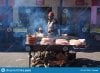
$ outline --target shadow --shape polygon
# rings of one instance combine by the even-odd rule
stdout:
[[[89,46],[85,48],[83,48],[73,49],[77,52],[90,52],[88,53],[95,52],[100,52],[100,46]]]
[[[70,67],[100,67],[100,61],[91,60],[86,58],[78,58],[80,59],[76,59],[73,63],[68,66]]]

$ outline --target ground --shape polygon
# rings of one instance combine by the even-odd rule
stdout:
[[[3,67],[29,67],[29,64],[28,53],[15,53],[17,52],[7,53],[8,52],[4,53],[1,52],[0,55],[0,66]],[[100,67],[100,52],[77,52],[76,57],[75,63],[74,61],[73,64],[72,64],[68,67]]]

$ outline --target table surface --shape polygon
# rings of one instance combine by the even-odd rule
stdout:
[[[28,46],[32,49],[30,50],[39,51],[47,50],[50,51],[60,51],[72,49],[77,48],[85,48],[86,44],[82,44],[81,46],[76,47],[76,45],[40,45],[39,42],[40,42],[42,38],[38,38],[37,36],[37,40],[38,39],[34,45],[30,44],[26,44],[26,46]],[[64,39],[68,40],[68,41],[72,39],[77,39],[75,40],[80,39],[78,37],[70,36],[64,37],[66,36],[62,36],[58,37],[54,37],[54,39]]]

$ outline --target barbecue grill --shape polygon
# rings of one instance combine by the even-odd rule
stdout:
[[[43,65],[39,66],[42,67],[40,66],[44,67],[42,66],[47,67],[48,67],[52,66],[50,67],[54,66],[52,67],[59,66],[67,66],[71,64],[76,58],[76,54],[75,49],[83,48],[87,47],[86,46],[85,40],[84,43],[78,46],[76,45],[69,45],[71,44],[65,45],[55,45],[57,44],[52,45],[46,44],[48,45],[41,45],[40,42],[42,38],[43,38],[45,37],[41,37],[31,36],[27,35],[26,38],[26,48],[28,52],[29,50],[29,67],[33,67],[31,66],[35,67],[39,67],[34,63],[33,64],[34,60],[34,57],[36,53],[36,52],[40,52],[42,54],[43,52],[47,53],[45,52],[53,52],[57,54],[54,54],[60,56],[58,55],[63,54],[62,57],[64,54],[65,58],[63,61],[63,59],[59,60],[56,59],[54,60],[50,58],[51,59],[47,58],[51,55],[52,55],[52,53],[47,56],[41,59],[44,59],[40,62],[43,62]],[[71,39],[75,39],[78,40],[78,37],[70,36],[61,36],[59,37],[53,37],[54,41],[57,39],[65,39],[69,42]],[[40,57],[45,56],[45,55],[40,55]],[[47,36],[44,38],[49,38]],[[56,58],[55,56],[54,58]],[[59,53],[61,54],[58,54]],[[51,64],[53,65],[50,65]]]

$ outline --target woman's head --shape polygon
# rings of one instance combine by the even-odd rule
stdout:
[[[48,19],[51,20],[54,18],[54,13],[52,11],[48,13]]]

